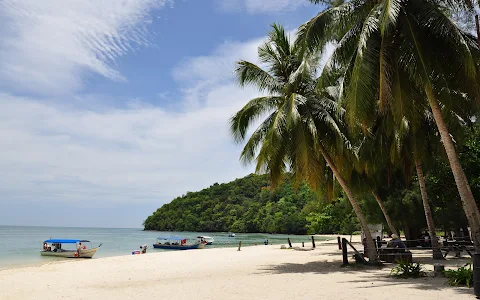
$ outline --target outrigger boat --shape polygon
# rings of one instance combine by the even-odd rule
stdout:
[[[86,240],[60,239],[50,239],[44,241],[43,250],[40,250],[40,254],[43,256],[51,256],[69,258],[92,258],[94,254],[98,251],[102,244],[95,248],[91,248],[91,242]],[[75,249],[64,249],[61,247],[65,244],[75,245]]]
[[[189,244],[187,244],[187,239],[180,237],[176,237],[170,236],[172,237],[158,237],[155,244],[152,245],[156,249],[162,249],[183,250],[196,249],[203,248],[205,244],[201,243]]]
[[[198,243],[202,243],[206,245],[212,245],[214,241],[215,240],[211,237],[207,236],[197,236],[197,239]]]

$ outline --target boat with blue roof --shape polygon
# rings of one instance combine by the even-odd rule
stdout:
[[[182,250],[186,250],[203,248],[205,244],[201,243],[199,243],[187,244],[187,239],[182,237],[170,236],[168,237],[158,237],[155,244],[152,245],[156,249],[161,249]]]
[[[97,247],[93,248],[91,246],[91,242],[87,240],[71,239],[49,239],[44,241],[42,250],[39,251],[42,256],[49,256],[69,258],[92,258],[97,251],[98,251],[102,244]]]

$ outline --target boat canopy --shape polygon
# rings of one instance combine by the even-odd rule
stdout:
[[[43,242],[49,243],[53,243],[66,244],[70,243],[72,244],[80,242],[91,242],[87,240],[86,240],[62,239],[48,239],[50,240],[46,240]]]
[[[203,238],[208,239],[212,239],[212,237],[206,236],[197,236],[197,238]]]
[[[173,240],[180,241],[185,240],[185,238],[179,237],[171,236],[169,237],[159,237],[156,239],[161,240]]]

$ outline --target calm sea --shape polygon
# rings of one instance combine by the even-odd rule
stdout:
[[[234,247],[238,246],[238,242],[242,240],[242,246],[258,244],[263,244],[265,239],[274,244],[287,244],[287,237],[293,242],[310,242],[311,236],[287,235],[257,234],[241,234],[237,233],[235,237],[228,237],[228,233],[171,232],[161,232],[143,231],[142,229],[124,228],[83,228],[61,227],[41,227],[19,226],[0,226],[0,268],[6,268],[14,266],[29,265],[60,260],[62,258],[48,257],[44,257],[40,256],[39,251],[42,247],[43,241],[50,238],[77,239],[84,239],[92,241],[92,247],[102,243],[100,250],[95,254],[94,259],[104,257],[126,255],[131,254],[132,250],[137,249],[144,244],[149,245],[148,252],[159,251],[169,251],[153,249],[152,245],[155,241],[156,237],[167,236],[180,236],[194,241],[198,235],[204,235],[213,237],[215,241],[213,245],[205,247]]]

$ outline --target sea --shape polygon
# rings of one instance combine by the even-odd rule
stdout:
[[[66,259],[55,257],[44,257],[39,254],[45,240],[52,238],[63,239],[84,239],[90,241],[92,248],[102,244],[101,248],[95,255],[93,259],[115,256],[130,255],[133,250],[138,250],[141,245],[148,244],[147,253],[175,250],[168,250],[153,249],[152,245],[157,237],[176,236],[186,238],[189,243],[196,241],[197,236],[202,235],[214,237],[214,244],[205,247],[238,247],[239,242],[242,241],[242,246],[263,245],[265,240],[274,245],[287,245],[287,237],[294,243],[306,242],[306,244],[311,243],[311,236],[301,235],[268,234],[258,233],[236,233],[234,237],[229,237],[229,233],[225,232],[172,232],[144,231],[140,228],[91,228],[69,227],[47,227],[25,226],[0,226],[0,269],[46,263]],[[316,240],[324,240],[328,238],[315,237]]]

